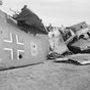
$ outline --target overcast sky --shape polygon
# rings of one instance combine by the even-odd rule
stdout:
[[[6,12],[11,15],[13,13],[8,9],[12,8],[10,9],[17,10],[17,8],[20,12],[20,10],[23,6],[24,5],[28,5],[28,7],[38,15],[42,20],[45,25],[49,25],[47,24],[52,23],[52,25],[59,26],[63,25],[66,26],[72,25],[80,22],[85,21],[89,24],[90,24],[90,0],[3,0],[3,4],[4,5],[0,6],[2,10],[3,9]]]

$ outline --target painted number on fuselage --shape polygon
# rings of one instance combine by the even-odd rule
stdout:
[[[38,55],[38,51],[36,43],[32,42],[30,42],[31,52],[32,57],[33,56],[37,56]]]

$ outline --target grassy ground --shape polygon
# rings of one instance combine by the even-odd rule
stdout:
[[[11,70],[5,71],[0,72],[0,90],[90,90],[90,65],[82,66],[70,64],[60,63],[55,63],[51,61],[49,61],[45,62],[45,63],[33,66],[31,66],[23,68]]]

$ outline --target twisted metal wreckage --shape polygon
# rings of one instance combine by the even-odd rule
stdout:
[[[58,43],[60,44],[56,45],[57,49],[59,52],[59,53],[55,52],[55,50],[51,50],[50,51],[48,55],[47,54],[47,59],[54,59],[56,61],[68,61],[72,62],[70,61],[76,62],[80,64],[88,64],[90,62],[89,59],[90,55],[89,57],[90,49],[90,29],[88,24],[85,23],[87,22],[82,22],[72,26],[63,28],[58,28],[50,26],[51,27],[44,28],[44,26],[41,22],[41,21],[38,16],[28,9],[27,10],[27,6],[23,6],[25,7],[23,8],[21,13],[18,15],[17,20],[19,23],[21,19],[21,23],[22,22],[24,18],[26,22],[23,24],[27,24],[29,27],[30,25],[29,29],[32,25],[34,28],[35,24],[38,28],[42,27],[41,30],[39,28],[39,32],[42,31],[45,33],[43,34],[48,34],[48,38],[49,37],[49,33],[53,32],[52,33],[51,36],[51,40],[52,42],[53,37],[55,40],[56,38],[56,41],[54,40],[55,45],[57,43]],[[27,12],[28,16],[30,16],[30,19],[29,17],[27,21],[25,16]],[[35,18],[34,19],[32,18],[31,20],[31,15]],[[34,30],[30,30],[35,32],[38,30],[35,31],[35,28]],[[51,42],[49,40],[49,42],[51,44],[53,43]],[[50,49],[51,49],[52,45],[51,46],[50,44]],[[34,22],[34,25],[31,24]],[[34,14],[31,14],[32,12]],[[58,39],[57,36],[57,34],[58,35]],[[50,29],[52,30],[51,32]],[[30,11],[31,13],[29,13]],[[57,33],[61,33],[59,34]],[[55,35],[56,33],[56,37]],[[52,36],[53,35],[55,36]],[[58,46],[60,47],[57,47]]]
[[[41,19],[34,13],[25,6],[24,7],[20,13],[19,14],[15,14],[13,17],[9,15],[2,11],[0,11],[0,70],[16,67],[19,67],[31,65],[43,62],[46,60],[53,60],[56,62],[63,62],[61,61],[70,62],[76,62],[80,64],[89,64],[90,62],[90,29],[89,25],[84,22],[68,27],[62,28],[64,29],[59,28],[59,29],[54,27],[53,29],[56,30],[58,30],[60,34],[59,35],[58,39],[55,40],[58,42],[59,42],[59,44],[57,43],[59,45],[57,49],[55,48],[52,50],[49,40],[48,34],[49,36],[48,28],[44,27],[44,26]],[[53,35],[53,39],[54,37],[56,38],[55,34],[50,34]],[[59,52],[59,54],[53,51],[55,51],[55,50]],[[56,44],[55,41],[54,43]],[[56,34],[56,31],[55,32]]]
[[[79,64],[89,64],[90,62],[90,28],[88,24],[85,23],[87,22],[83,22],[79,23],[75,25],[69,27],[65,27],[63,30],[64,30],[64,35],[61,31],[62,35],[61,35],[63,40],[62,42],[63,44],[61,45],[61,49],[63,49],[60,55],[59,55],[56,53],[51,53],[48,58],[53,59],[51,58],[55,59],[56,62],[63,62],[61,61],[69,62],[73,62]]]

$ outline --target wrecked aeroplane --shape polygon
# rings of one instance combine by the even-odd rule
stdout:
[[[55,41],[60,41],[60,43],[58,43],[59,47],[59,55],[56,53],[49,53],[51,52],[50,48],[50,44],[48,36],[48,32],[42,23],[38,16],[31,11],[27,9],[24,9],[27,11],[22,11],[17,17],[15,14],[15,17],[10,16],[2,11],[0,11],[0,69],[5,69],[9,68],[26,66],[35,64],[43,62],[48,59],[48,60],[52,58],[54,60],[57,62],[64,61],[73,61],[77,62],[81,64],[85,64],[90,63],[90,43],[89,36],[90,36],[89,32],[90,30],[89,25],[88,25],[84,22],[80,23],[76,25],[65,28],[64,27],[65,32],[60,30],[60,34],[57,34],[61,37],[57,40]],[[26,14],[25,12],[30,12]],[[29,18],[29,19],[27,18],[28,16]],[[55,35],[53,34],[52,34],[53,36]]]
[[[84,22],[81,22],[81,23],[74,25],[70,27],[66,27],[66,30],[72,30],[73,32],[73,34],[69,35],[71,34],[68,34],[69,36],[70,37],[65,40],[65,43],[70,51],[72,52],[71,55],[65,54],[67,55],[62,58],[56,58],[56,61],[71,61],[76,62],[80,64],[89,64],[90,62],[90,29],[89,25]]]

